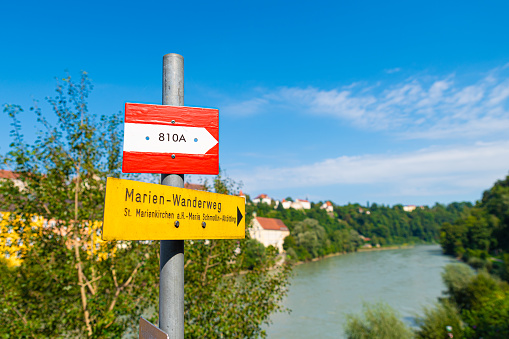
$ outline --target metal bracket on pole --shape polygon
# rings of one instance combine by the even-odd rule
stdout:
[[[171,339],[184,339],[184,240],[160,240],[160,275],[159,298],[159,328],[168,334]],[[163,94],[162,105],[184,106],[184,61],[181,55],[171,53],[163,56]],[[161,184],[176,187],[184,188],[184,174],[161,174]]]

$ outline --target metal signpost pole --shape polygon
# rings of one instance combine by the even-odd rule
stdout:
[[[180,339],[184,338],[184,240],[160,240],[160,277],[159,300],[159,328],[168,334],[170,338]],[[163,96],[162,105],[184,106],[184,61],[181,55],[171,53],[163,56]],[[161,184],[176,187],[184,188],[184,174],[161,174]],[[171,227],[178,227],[177,223]]]

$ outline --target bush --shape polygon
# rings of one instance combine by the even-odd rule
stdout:
[[[286,252],[286,260],[288,263],[292,263],[296,262],[298,258],[297,254],[293,248],[289,248]]]
[[[483,258],[473,257],[469,257],[467,264],[476,269],[484,269],[490,271],[492,268],[492,264],[490,261],[482,259]]]
[[[377,303],[372,305],[364,304],[363,307],[363,316],[353,315],[347,315],[347,322],[345,332],[348,339],[383,339],[406,338],[413,338],[413,331],[407,326],[403,322],[396,311],[388,305],[384,303]]]
[[[448,333],[452,333],[455,338],[461,338],[463,334],[461,318],[458,309],[450,302],[446,300],[444,302],[435,304],[435,308],[424,308],[424,317],[419,317],[415,320],[419,327],[416,333],[416,338],[425,339],[442,339],[448,337]],[[452,328],[451,332],[447,331],[447,326]]]
[[[462,313],[463,319],[467,326],[465,328],[465,338],[509,338],[509,296],[505,293],[498,292],[482,298],[482,303],[478,304],[478,307],[470,310],[466,310]]]
[[[266,262],[265,246],[257,240],[253,239],[246,239],[246,246],[244,250],[245,252],[245,258],[242,267],[244,269],[252,270],[256,267],[262,266]]]
[[[475,275],[474,271],[471,268],[464,264],[449,264],[444,268],[444,272],[442,274],[442,278],[447,288],[446,294],[452,298],[458,305],[461,298],[462,293],[467,286]]]
[[[483,304],[486,298],[489,298],[494,295],[502,295],[503,291],[508,289],[506,284],[496,277],[492,276],[484,271],[480,271],[461,292],[457,301],[458,306],[462,309],[476,309],[482,307]]]

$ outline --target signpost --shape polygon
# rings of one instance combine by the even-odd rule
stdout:
[[[206,192],[184,189],[184,174],[208,174],[217,175],[219,171],[219,113],[217,109],[184,107],[184,73],[183,56],[176,54],[168,54],[163,57],[163,105],[125,103],[124,147],[122,172],[127,173],[161,173],[161,185],[111,178],[107,179],[102,239],[107,240],[160,240],[159,323],[159,329],[144,319],[140,319],[140,338],[184,339],[184,239],[237,239],[245,237],[245,202],[243,198]]]
[[[210,174],[217,175],[219,170],[218,154],[219,146],[219,113],[217,109],[176,106],[140,104],[132,103],[125,103],[124,143],[122,172],[127,173],[175,173],[198,174]]]
[[[107,178],[104,218],[102,240],[164,240],[171,239],[175,240],[198,239],[239,239],[245,237],[245,199],[240,197],[160,185],[113,178]]]
[[[159,328],[166,332],[173,339],[184,339],[184,240],[168,240],[160,240],[160,271],[159,294]],[[162,105],[184,106],[184,60],[181,55],[170,53],[163,56],[163,76]],[[171,170],[162,172],[160,179],[161,185],[184,188],[184,172],[176,172]]]

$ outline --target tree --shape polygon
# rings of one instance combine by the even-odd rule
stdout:
[[[461,257],[466,253],[470,256],[473,254],[485,255],[490,252],[494,253],[505,252],[509,251],[509,175],[506,179],[497,181],[492,188],[484,192],[482,200],[476,203],[475,207],[471,208],[467,205],[462,206],[457,204],[450,206],[451,210],[455,211],[460,218],[454,223],[444,223],[440,235],[441,243],[445,253],[457,255]],[[476,250],[473,252],[468,250]]]
[[[136,328],[142,312],[156,323],[159,273],[159,242],[141,242],[131,241],[103,242],[100,238],[106,180],[107,176],[120,177],[121,140],[120,115],[96,117],[87,110],[87,98],[93,86],[84,72],[78,84],[74,83],[69,75],[57,84],[56,96],[47,99],[56,116],[52,120],[37,107],[32,108],[41,127],[34,144],[24,142],[19,116],[24,113],[21,107],[7,104],[4,109],[13,122],[11,151],[1,158],[3,166],[15,172],[21,186],[12,181],[0,182],[0,211],[9,211],[6,231],[2,237],[15,233],[24,245],[20,253],[20,266],[8,267],[4,260],[0,260],[0,317],[4,323],[0,328],[0,337],[67,337],[118,338],[125,334],[126,330]],[[261,324],[267,323],[270,312],[283,309],[279,302],[285,294],[290,268],[284,265],[272,273],[268,272],[274,262],[275,253],[268,253],[265,261],[242,277],[240,272],[245,256],[246,241],[208,241],[185,242],[186,275],[185,279],[186,329],[189,337],[232,337],[254,337],[261,334]],[[212,184],[217,193],[230,193],[231,180],[218,175]],[[41,218],[46,222],[35,227],[34,220]]]
[[[416,332],[416,338],[423,339],[439,339],[448,338],[448,334],[450,333],[457,338],[461,338],[463,333],[463,329],[461,317],[455,305],[447,300],[440,303],[436,303],[434,308],[424,308],[424,316],[416,318],[416,322],[419,328]]]
[[[291,265],[276,266],[277,251],[270,245],[264,253],[264,260],[259,261],[252,265],[252,269],[240,274],[245,266],[244,262],[251,259],[250,247],[253,242],[246,231],[246,239],[236,240],[217,240],[185,242],[185,311],[186,337],[193,338],[251,338],[266,337],[265,332],[261,328],[261,324],[269,324],[269,315],[273,312],[286,310],[280,303],[287,292],[288,279],[291,272]],[[212,186],[215,192],[225,194],[236,194],[234,181],[228,181],[225,185],[225,181],[221,175],[215,178]],[[248,224],[251,216],[246,215]]]
[[[373,305],[363,304],[363,315],[348,315],[345,332],[348,339],[382,339],[405,338],[413,338],[413,331],[400,320],[399,315],[391,307],[384,303],[378,303]]]
[[[308,218],[295,224],[293,231],[294,237],[297,243],[297,247],[301,247],[309,253],[311,254],[312,258],[320,256],[324,254],[324,250],[323,246],[326,239],[326,233],[323,227],[319,224],[317,220]]]
[[[490,226],[494,233],[495,245],[506,252],[509,252],[509,175],[503,180],[498,180],[491,189],[484,192],[482,200],[479,204],[478,202],[479,207],[486,211],[489,216]]]
[[[11,209],[9,220],[10,231],[17,233],[26,245],[20,256],[22,265],[13,269],[11,277],[17,279],[2,299],[1,317],[8,325],[3,330],[23,336],[62,336],[117,337],[138,321],[136,316],[151,305],[157,285],[156,278],[149,275],[145,266],[158,264],[157,254],[147,244],[128,242],[122,244],[101,242],[100,237],[100,223],[104,199],[104,185],[106,176],[120,176],[121,137],[119,127],[122,119],[117,115],[96,117],[88,111],[86,101],[92,85],[84,72],[79,83],[73,83],[69,75],[57,84],[56,96],[47,99],[54,112],[56,124],[37,107],[32,108],[41,127],[34,144],[25,143],[19,118],[23,111],[20,106],[6,105],[4,110],[12,120],[13,128],[11,150],[3,159],[3,164],[14,171],[22,183],[21,187],[10,181],[0,183],[2,210]],[[45,227],[33,228],[32,219],[41,216],[46,222]]]
[[[244,250],[245,256],[243,264],[243,268],[251,270],[258,266],[263,266],[263,262],[264,262],[266,258],[265,251],[265,246],[261,243],[255,239],[248,239]]]
[[[468,285],[471,281],[475,274],[473,270],[469,267],[467,265],[458,263],[459,264],[450,264],[446,265],[442,274],[442,278],[447,288],[446,295],[448,295],[455,303],[461,307],[465,302],[465,292]]]
[[[463,311],[462,318],[466,325],[465,328],[465,338],[509,338],[509,293],[506,291],[498,291],[487,293],[482,297],[482,302],[475,307],[471,309]]]
[[[448,290],[449,299],[442,299],[440,304],[433,310],[426,310],[426,316],[418,321],[420,327],[418,338],[441,338],[440,333],[444,334],[443,327],[445,323],[453,328],[453,334],[466,338],[507,338],[509,334],[509,285],[484,271],[480,271],[476,274],[466,265],[455,264],[446,266],[443,278]]]

